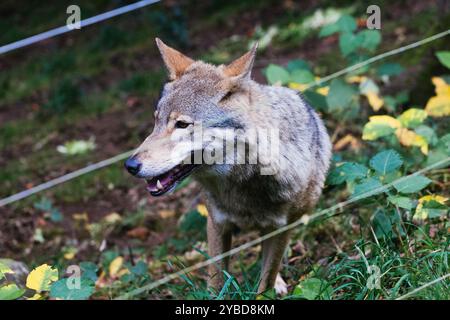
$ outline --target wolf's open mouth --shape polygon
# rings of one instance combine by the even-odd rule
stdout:
[[[191,174],[193,170],[199,166],[198,164],[179,164],[172,169],[165,173],[147,180],[147,189],[152,196],[159,196],[164,194],[171,190],[180,182],[190,174]]]

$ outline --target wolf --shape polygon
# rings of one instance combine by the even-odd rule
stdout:
[[[164,86],[155,111],[155,124],[152,132],[125,162],[125,167],[132,175],[146,180],[148,190],[152,196],[160,196],[173,190],[178,183],[190,175],[200,184],[206,196],[208,209],[207,228],[208,254],[213,257],[231,249],[234,230],[256,230],[265,234],[295,221],[314,208],[322,192],[331,157],[331,143],[324,124],[318,115],[299,93],[286,87],[263,85],[252,80],[251,73],[258,45],[231,63],[217,66],[201,61],[195,61],[156,38],[156,43],[168,72],[169,80]],[[242,140],[242,135],[251,131],[276,129],[278,133],[277,161],[264,161],[271,174],[262,174],[262,163],[248,163],[250,149],[255,150],[260,139],[244,139],[245,151],[238,164],[228,161],[206,164],[191,160],[212,145],[218,147],[224,143],[210,138],[203,139],[200,143],[185,143],[193,134],[196,123],[201,123],[204,136],[213,136],[230,129],[241,132],[232,139],[232,144]],[[286,293],[286,285],[279,275],[280,264],[290,238],[290,232],[286,231],[262,242],[262,265],[258,288],[259,294],[274,287],[278,293]],[[208,285],[212,290],[220,290],[224,282],[223,271],[228,268],[228,258],[208,267],[209,278]],[[273,160],[274,156],[265,154],[267,159]],[[225,155],[225,161],[231,156]]]

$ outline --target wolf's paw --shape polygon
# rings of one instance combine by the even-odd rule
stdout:
[[[276,292],[277,295],[279,295],[283,296],[287,294],[288,293],[287,286],[286,282],[283,279],[279,273],[278,273],[276,278],[274,288]]]

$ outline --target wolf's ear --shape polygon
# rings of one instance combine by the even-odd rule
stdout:
[[[180,52],[168,46],[158,38],[155,39],[163,60],[169,72],[169,79],[174,80],[182,75],[184,71],[195,61],[190,58],[184,55]]]
[[[251,72],[255,58],[256,53],[258,45],[258,43],[255,43],[251,50],[239,58],[235,60],[229,64],[225,66],[224,70],[224,74],[230,77],[250,78]]]

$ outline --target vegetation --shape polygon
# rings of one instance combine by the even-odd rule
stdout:
[[[382,1],[382,30],[370,30],[365,27],[366,7],[345,0],[338,8],[331,1],[320,1],[311,7],[299,5],[267,0],[256,5],[238,1],[208,1],[201,5],[156,5],[114,20],[0,57],[0,164],[1,198],[132,148],[152,130],[152,111],[165,75],[152,39],[157,35],[197,57],[216,63],[225,63],[259,40],[260,46],[254,74],[257,80],[298,90],[321,113],[333,142],[333,162],[318,211],[345,201],[365,197],[298,228],[283,261],[282,274],[289,286],[289,294],[282,298],[271,292],[256,296],[259,246],[255,246],[232,257],[231,270],[223,271],[226,282],[220,293],[206,289],[206,270],[199,269],[149,291],[137,294],[134,298],[245,299],[395,299],[449,272],[450,224],[448,207],[450,139],[448,120],[450,113],[450,50],[447,39],[436,41],[323,82],[324,76],[378,54],[416,41],[446,29],[450,15],[433,4],[412,1],[411,12],[387,1]],[[121,164],[116,164],[0,209],[0,299],[113,299],[207,258],[205,227],[207,211],[197,185],[188,179],[171,196],[155,199],[148,196],[143,187],[124,172]],[[37,1],[34,8],[52,19],[44,22],[39,19],[27,20],[26,29],[14,16],[3,19],[0,24],[0,43],[7,43],[61,24],[65,19],[64,2],[43,8]],[[409,299],[450,299],[450,282],[447,278],[412,295]],[[111,8],[105,2],[81,4],[87,17]],[[234,247],[255,238],[257,234],[241,234]],[[28,269],[20,277],[13,259],[24,263]],[[0,9],[9,9],[7,0]]]

